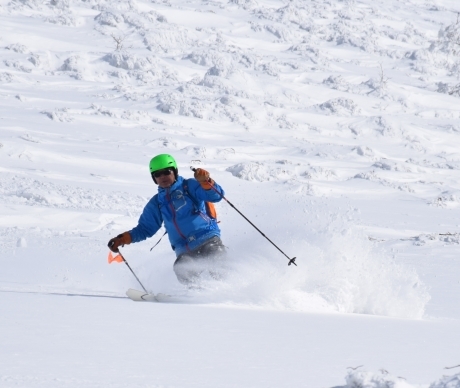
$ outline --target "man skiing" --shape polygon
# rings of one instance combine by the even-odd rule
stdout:
[[[193,283],[204,270],[211,267],[225,256],[225,248],[220,238],[220,230],[214,217],[206,211],[206,202],[214,203],[220,201],[224,195],[223,189],[210,178],[210,174],[205,170],[199,168],[195,170],[194,179],[185,179],[178,175],[178,169],[176,161],[170,154],[160,154],[151,159],[149,166],[152,179],[158,186],[158,193],[152,197],[143,210],[136,227],[111,239],[108,244],[110,250],[117,253],[120,246],[142,241],[154,235],[160,228],[163,223],[168,234],[171,245],[177,257],[173,267],[178,280],[184,284]]]

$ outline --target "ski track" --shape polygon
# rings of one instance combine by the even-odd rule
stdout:
[[[124,265],[106,265],[107,239],[134,226],[144,205],[156,191],[146,167],[152,155],[171,152],[178,161],[181,175],[191,177],[190,166],[206,168],[225,189],[229,199],[299,264],[295,268],[224,202],[216,205],[231,260],[222,283],[207,279],[191,291],[178,284],[172,271],[173,255],[166,241],[149,253],[155,239],[124,248],[125,256],[152,292],[176,295],[180,304],[202,308],[231,309],[278,314],[308,314],[341,317],[354,314],[384,319],[458,323],[460,228],[460,26],[457,0],[418,1],[280,1],[231,0],[225,1],[18,0],[0,0],[0,264],[0,302],[10,309],[13,298],[55,297],[74,296],[76,308],[84,309],[78,297],[123,299],[125,289],[139,286]],[[416,384],[378,367],[369,354],[369,368],[348,369],[343,388],[426,387],[428,377],[432,388],[460,388],[460,374],[439,378],[442,368],[460,361],[442,358],[448,365],[438,365],[436,349],[432,364],[418,374],[407,367]],[[27,367],[11,367],[0,374],[0,387],[124,387],[126,382],[27,373]],[[200,386],[198,382],[159,379],[157,384],[138,374],[130,383],[137,387]],[[300,384],[307,387],[339,384],[345,370]],[[4,330],[12,330],[14,323],[3,319]],[[255,378],[253,386],[277,386],[260,382]],[[226,386],[243,386],[232,379]],[[9,310],[14,321],[20,312]],[[365,363],[350,355],[350,362]],[[451,346],[459,345],[456,335]]]

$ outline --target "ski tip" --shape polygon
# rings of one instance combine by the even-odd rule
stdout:
[[[127,289],[126,294],[131,300],[136,301],[156,301],[155,295],[153,294],[146,293],[146,292],[133,289]]]

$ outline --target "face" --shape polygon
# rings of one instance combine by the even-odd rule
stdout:
[[[175,177],[174,172],[170,169],[164,169],[166,170],[161,170],[155,173],[156,174],[155,178],[158,185],[163,188],[167,188],[171,186],[175,181]],[[166,172],[170,172],[167,175]],[[159,175],[162,171],[163,173]]]

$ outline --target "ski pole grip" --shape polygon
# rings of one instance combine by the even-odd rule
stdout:
[[[194,172],[195,172],[198,170],[192,166],[190,166],[190,169]],[[213,182],[211,181],[213,180],[209,177],[207,181],[209,183]]]

